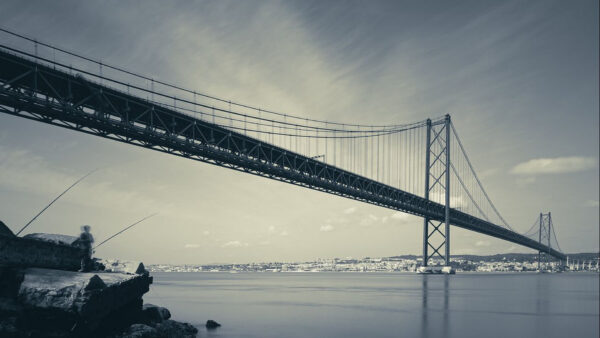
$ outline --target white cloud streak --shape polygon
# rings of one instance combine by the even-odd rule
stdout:
[[[597,163],[596,158],[590,157],[573,156],[573,157],[541,158],[533,159],[519,164],[512,168],[511,173],[519,175],[555,174],[579,172],[591,169],[595,167]]]
[[[352,208],[348,208],[343,211],[344,214],[353,214],[356,210],[356,208],[354,207],[350,207]]]
[[[489,241],[485,241],[481,240],[483,241],[477,241],[475,244],[475,246],[480,247],[485,247],[490,246],[490,242]]]
[[[319,231],[324,232],[330,232],[334,230],[334,227],[332,225],[326,224],[328,225],[322,225],[319,230]]]
[[[585,206],[590,207],[599,207],[600,205],[600,204],[599,200],[588,200],[587,202],[586,200]]]
[[[232,248],[247,247],[248,245],[248,243],[244,243],[238,240],[233,240],[235,241],[230,241],[223,244],[222,247],[227,248]]]

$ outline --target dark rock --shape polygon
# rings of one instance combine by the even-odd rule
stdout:
[[[134,323],[139,324],[147,324],[140,321],[142,314],[142,306],[143,300],[140,298],[132,301],[128,304],[112,312],[107,316],[103,318],[101,324],[94,333],[98,336],[109,336],[112,334],[123,332]]]
[[[107,286],[101,278],[96,274],[92,276],[88,282],[88,283],[84,288],[85,291],[98,290],[100,290],[106,288]]]
[[[79,269],[81,265],[81,250],[70,245],[62,244],[58,244],[55,242],[36,239],[12,236],[0,236],[0,261],[4,267],[35,267],[75,271]]]
[[[16,297],[19,291],[20,286],[24,279],[24,273],[22,269],[6,267],[0,267],[0,297],[5,297],[12,298]]]
[[[221,326],[222,325],[213,320],[208,320],[205,325],[207,329],[215,329]]]
[[[25,278],[20,288],[18,299],[21,304],[27,308],[27,327],[41,327],[45,326],[59,330],[69,329],[76,324],[77,332],[93,331],[97,330],[106,317],[135,301],[141,313],[141,296],[148,291],[151,280],[148,275],[131,275],[112,273],[101,273],[95,274],[43,269],[25,269]]]
[[[95,271],[105,271],[106,269],[105,265],[102,263],[100,259],[96,258],[92,258],[93,266],[92,270]]]
[[[161,337],[158,333],[157,329],[144,324],[132,324],[126,331],[113,337],[118,338],[157,338]]]
[[[15,317],[10,317],[4,318],[0,317],[0,337],[6,338],[15,337],[19,337],[20,335],[18,330],[16,326],[17,318]]]
[[[141,262],[112,262],[110,267],[123,272],[117,273],[100,272],[88,273],[39,268],[21,268],[32,264],[46,266],[59,266],[63,268],[75,262],[79,263],[79,250],[65,243],[69,240],[12,237],[5,235],[0,235],[0,281],[0,338],[24,338],[43,337],[54,338],[91,337],[134,338],[195,338],[198,330],[190,324],[170,320],[172,314],[166,308],[150,304],[143,305],[142,297],[149,289],[152,279]]]
[[[144,304],[142,312],[142,322],[147,323],[160,323],[171,318],[170,311],[166,308],[158,306],[151,304]]]
[[[17,302],[15,298],[0,297],[0,318],[3,318],[13,316],[18,314],[21,312],[22,308]]]
[[[8,226],[6,226],[1,220],[0,222],[0,236],[4,236],[15,237],[15,236]]]
[[[166,320],[161,323],[156,325],[155,327],[160,337],[171,338],[195,338],[198,331],[195,327],[187,323],[183,323],[171,320]]]

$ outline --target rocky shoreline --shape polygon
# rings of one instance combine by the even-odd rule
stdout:
[[[151,304],[144,304],[143,295],[148,292],[153,279],[142,263],[113,260],[95,260],[95,272],[76,272],[71,259],[65,255],[70,255],[69,238],[56,239],[56,235],[40,236],[33,238],[16,237],[5,227],[0,232],[0,337],[6,338],[37,337],[92,337],[125,338],[144,337],[149,338],[196,337],[198,330],[192,325],[172,320],[168,309]],[[30,249],[26,252],[11,250],[16,247]]]
[[[37,268],[16,269],[2,268],[0,274],[3,286],[0,296],[0,336],[5,337],[113,337],[117,338],[138,337],[196,337],[197,329],[190,324],[173,321],[168,309],[151,304],[144,304],[142,296],[147,292],[153,278],[146,272],[139,274],[131,274],[116,272],[101,272],[85,273]]]

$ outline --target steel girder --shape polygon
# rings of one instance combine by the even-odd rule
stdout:
[[[441,222],[445,219],[445,206],[440,204],[302,155],[182,113],[178,111],[100,84],[87,79],[79,74],[72,74],[0,49],[0,112],[70,129],[248,173],[416,215]],[[547,252],[551,255],[560,259],[565,257],[562,253],[514,232],[451,208],[450,218],[453,225]]]

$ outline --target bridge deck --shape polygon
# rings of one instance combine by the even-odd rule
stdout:
[[[237,170],[297,185],[444,222],[444,206],[421,197],[304,156],[180,112],[90,80],[95,75],[82,71],[74,76],[67,71],[67,67],[47,60],[42,63],[37,63],[30,59],[30,54],[25,56],[0,50],[0,111],[6,113],[119,141]],[[517,233],[451,208],[450,217],[452,225],[488,235],[548,253],[559,259],[566,259],[564,254]]]

